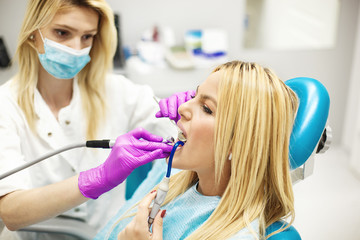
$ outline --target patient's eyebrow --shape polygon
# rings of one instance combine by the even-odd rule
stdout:
[[[200,94],[200,99],[204,101],[209,100],[213,102],[215,106],[217,106],[217,102],[215,98],[211,96],[204,94]]]
[[[200,96],[199,96],[202,101],[209,100],[213,102],[216,107],[217,105],[217,103],[216,98],[213,97],[209,95],[205,94],[200,94]],[[199,87],[201,86],[197,86],[196,92],[196,96],[198,95]]]

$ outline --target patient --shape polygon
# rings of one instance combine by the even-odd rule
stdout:
[[[134,195],[98,235],[97,239],[215,239],[264,239],[268,237],[265,233],[266,227],[279,220],[290,217],[290,225],[294,219],[294,203],[289,164],[289,141],[298,104],[296,94],[280,80],[270,69],[264,68],[255,63],[235,61],[218,66],[198,88],[193,99],[181,105],[178,111],[181,116],[178,126],[182,129],[187,139],[186,145],[176,151],[172,166],[182,170],[171,177],[170,188],[162,208],[156,216],[151,233],[148,228],[147,221],[150,204],[156,195],[156,191],[152,191],[166,174],[166,163],[162,160],[158,160],[153,169]],[[284,227],[275,233],[285,229]]]

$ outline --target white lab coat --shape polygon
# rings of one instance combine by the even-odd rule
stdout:
[[[58,149],[71,143],[86,142],[86,127],[78,84],[74,81],[73,96],[70,104],[59,111],[57,120],[37,90],[34,97],[34,107],[38,120],[36,124],[37,135],[30,130],[24,115],[17,103],[15,90],[10,80],[0,87],[0,174],[51,151]],[[136,85],[121,75],[108,75],[106,83],[106,92],[107,116],[105,121],[99,126],[98,139],[113,139],[137,127],[142,127],[151,132],[165,137],[176,135],[176,130],[167,119],[155,119],[155,114],[159,107],[153,99],[153,91],[147,86]],[[42,186],[61,181],[83,171],[97,166],[106,160],[110,150],[78,148],[62,153],[6,178],[0,181],[0,197],[17,189],[29,189]],[[96,200],[91,200],[67,212],[71,216],[84,219],[96,229],[102,227],[124,202],[125,183],[101,196]]]

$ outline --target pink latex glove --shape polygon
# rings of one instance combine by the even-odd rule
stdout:
[[[194,97],[196,92],[193,90],[188,90],[190,91],[176,93],[169,97],[170,98],[161,99],[159,102],[160,111],[156,113],[156,117],[158,118],[163,117],[168,117],[176,122],[182,117],[178,114],[178,109],[180,105],[186,102],[192,98],[193,97]]]
[[[138,128],[118,137],[106,161],[97,167],[83,172],[80,172],[78,180],[78,186],[80,191],[85,197],[95,199],[99,197],[102,194],[110,190],[123,182],[134,169],[140,166],[150,162],[156,159],[168,157],[173,147],[162,142],[163,138],[159,136],[150,133],[142,128]]]

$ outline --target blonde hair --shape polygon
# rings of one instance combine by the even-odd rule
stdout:
[[[17,75],[14,79],[17,90],[17,100],[20,107],[23,111],[31,129],[35,132],[35,125],[36,119],[34,111],[34,94],[38,79],[39,62],[36,48],[30,37],[36,30],[50,23],[57,12],[70,7],[84,7],[92,9],[99,14],[99,19],[98,32],[95,37],[90,54],[91,60],[77,75],[85,117],[87,120],[87,138],[94,138],[101,120],[105,115],[105,102],[104,98],[105,90],[105,79],[108,70],[112,68],[112,60],[115,53],[116,43],[116,31],[114,23],[114,18],[112,10],[104,0],[29,0],[28,5],[23,23],[20,32],[16,54],[19,64],[19,71]]]
[[[213,71],[221,73],[218,89],[218,98],[214,139],[215,143],[215,173],[216,185],[220,184],[229,153],[232,152],[230,179],[218,205],[206,222],[189,236],[186,240],[207,239],[226,239],[246,227],[253,231],[250,224],[254,219],[259,219],[260,231],[260,239],[268,238],[274,234],[284,230],[286,226],[266,237],[265,235],[266,227],[279,220],[290,217],[292,225],[294,217],[294,202],[289,162],[289,141],[298,105],[297,95],[288,87],[269,69],[263,68],[257,64],[237,61],[232,61],[219,66]],[[184,170],[171,177],[169,191],[163,205],[167,204],[183,193],[199,180],[196,172]]]

